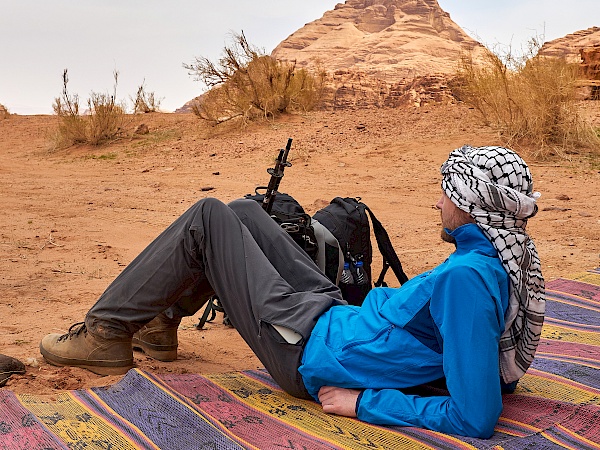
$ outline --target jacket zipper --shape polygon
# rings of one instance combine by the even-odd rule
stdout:
[[[387,334],[384,340],[386,343],[389,339],[391,333],[396,326],[392,324],[387,327],[382,329],[374,336],[370,339],[366,340],[352,342],[342,347],[341,351],[345,351],[356,346],[368,344],[373,342],[379,339],[382,335]]]

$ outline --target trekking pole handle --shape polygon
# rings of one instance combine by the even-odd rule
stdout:
[[[262,205],[263,209],[270,214],[280,182],[284,175],[285,167],[291,167],[292,163],[286,162],[291,148],[292,138],[289,138],[285,149],[281,149],[278,156],[274,167],[266,170],[271,176],[269,183],[266,190]]]

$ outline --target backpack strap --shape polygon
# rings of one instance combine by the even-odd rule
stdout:
[[[374,282],[375,287],[386,286],[384,279],[387,270],[391,267],[396,277],[402,286],[409,279],[404,272],[400,261],[393,247],[388,234],[381,223],[376,217],[369,207],[365,205],[365,208],[369,213],[377,243],[380,252],[383,258],[383,267],[378,279]]]
[[[225,325],[230,326],[230,323],[228,317],[217,296],[213,295],[208,300],[203,314],[196,326],[197,329],[202,330],[207,322],[212,322],[216,317],[216,312],[220,312],[224,313],[224,317],[223,322]]]

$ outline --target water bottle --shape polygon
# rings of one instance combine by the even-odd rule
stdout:
[[[365,271],[363,261],[359,260],[354,263],[356,275],[356,279],[355,280],[357,285],[364,285],[369,283],[368,277]]]
[[[354,278],[350,269],[350,265],[348,262],[344,262],[343,270],[340,279],[340,283],[349,285],[354,284]]]

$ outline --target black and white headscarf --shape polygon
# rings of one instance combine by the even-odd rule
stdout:
[[[537,249],[525,231],[527,219],[535,215],[538,209],[536,203],[539,193],[534,193],[532,179],[528,166],[514,151],[501,147],[476,147],[464,146],[451,152],[449,158],[441,167],[442,179],[442,189],[455,205],[469,213],[496,249],[510,280],[510,295],[508,308],[505,317],[505,330],[500,339],[500,369],[503,380],[508,383],[519,379],[531,365],[540,338],[545,312],[545,289]]]

